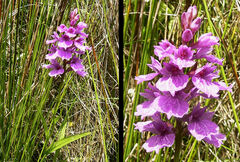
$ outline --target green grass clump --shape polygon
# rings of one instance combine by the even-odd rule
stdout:
[[[0,161],[98,161],[117,160],[116,154],[118,146],[118,83],[119,85],[118,76],[117,35],[110,31],[117,31],[118,27],[117,15],[118,3],[101,0],[82,1],[74,0],[67,1],[61,0],[46,0],[16,1],[10,0],[8,1],[1,1],[0,36],[0,146]],[[80,20],[85,22],[89,26],[86,32],[90,36],[87,40],[87,45],[94,48],[95,52],[91,51],[82,57],[88,76],[82,78],[71,72],[62,77],[52,78],[48,76],[48,70],[42,68],[42,65],[46,63],[45,56],[49,47],[45,42],[61,23],[67,24],[70,12],[77,7],[80,15]]]
[[[239,94],[239,72],[237,71],[239,59],[239,49],[238,45],[240,40],[239,33],[239,5],[235,4],[235,1],[214,0],[210,1],[202,1],[198,0],[192,1],[159,1],[155,0],[147,1],[138,1],[124,0],[124,25],[123,30],[124,50],[124,54],[123,58],[124,62],[124,124],[124,161],[168,161],[172,160],[175,152],[174,147],[161,149],[159,154],[151,153],[147,153],[142,147],[143,143],[152,135],[149,133],[142,134],[135,130],[133,124],[140,120],[133,115],[138,104],[143,102],[143,98],[138,95],[143,91],[147,83],[136,85],[135,76],[146,74],[151,70],[145,65],[150,63],[150,56],[154,56],[153,50],[153,46],[158,44],[161,40],[166,39],[173,43],[178,47],[181,43],[181,37],[182,31],[180,21],[180,16],[191,5],[196,5],[198,9],[198,14],[204,19],[201,27],[197,34],[197,37],[204,33],[211,32],[220,38],[220,46],[215,48],[215,55],[225,59],[221,68],[219,80],[223,80],[228,85],[233,83],[233,93],[223,92],[218,100],[207,100],[206,105],[208,105],[212,111],[216,111],[214,119],[220,127],[221,132],[227,135],[227,139],[221,147],[217,148],[204,142],[199,142],[190,136],[183,137],[183,146],[180,155],[181,161],[191,161],[195,160],[210,161],[229,159],[238,161],[240,158],[239,148],[240,150],[240,144],[239,140],[240,136],[239,115],[240,115],[239,106],[240,95]]]

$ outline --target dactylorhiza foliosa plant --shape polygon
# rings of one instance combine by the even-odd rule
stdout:
[[[80,55],[85,54],[85,51],[90,49],[89,47],[84,45],[86,43],[85,39],[89,36],[87,34],[83,32],[83,28],[87,28],[87,24],[83,23],[85,22],[79,22],[77,25],[77,20],[78,22],[80,16],[81,15],[77,14],[77,8],[70,13],[70,25],[69,29],[66,25],[62,24],[61,25],[57,27],[57,32],[58,30],[59,34],[56,32],[52,35],[53,39],[52,40],[48,40],[47,39],[46,44],[51,44],[51,48],[48,50],[52,53],[50,53],[46,55],[46,59],[50,61],[51,64],[47,65],[43,65],[43,67],[49,69],[53,69],[49,72],[49,76],[54,77],[61,75],[69,71],[74,71],[79,75],[83,77],[87,74],[84,70],[84,65],[82,64],[82,60],[80,59]],[[58,62],[61,61],[61,64]]]
[[[182,35],[182,44],[178,48],[166,40],[161,41],[158,46],[154,46],[154,53],[158,58],[158,60],[151,56],[152,63],[147,65],[155,72],[145,75],[136,76],[137,84],[138,84],[144,81],[149,81],[156,77],[159,77],[158,81],[154,84],[148,82],[148,89],[145,89],[144,93],[139,94],[148,100],[138,105],[135,114],[137,116],[141,116],[142,121],[146,117],[151,117],[152,121],[139,122],[135,124],[135,129],[137,129],[141,132],[150,132],[154,134],[143,144],[143,148],[148,152],[156,151],[157,154],[162,147],[171,147],[176,141],[175,145],[181,145],[182,136],[189,133],[199,141],[203,140],[208,143],[218,147],[226,140],[225,135],[220,133],[218,125],[213,122],[212,119],[214,113],[209,111],[206,107],[201,108],[200,103],[190,106],[189,104],[191,100],[199,96],[206,98],[219,98],[219,90],[226,90],[231,91],[231,86],[227,87],[224,82],[212,81],[219,77],[219,71],[215,71],[217,67],[212,64],[222,65],[222,60],[210,54],[213,50],[213,45],[219,45],[219,41],[218,37],[212,36],[212,33],[207,33],[200,36],[196,42],[194,42],[194,36],[201,26],[201,18],[197,17],[197,10],[196,6],[191,6],[187,11],[182,14],[181,19],[181,25],[183,30]],[[202,59],[207,59],[205,66],[199,67],[198,62]],[[162,64],[158,61],[165,59],[167,57],[169,61]],[[170,123],[176,121],[176,126],[174,129],[174,124]],[[170,120],[173,116],[175,120]]]

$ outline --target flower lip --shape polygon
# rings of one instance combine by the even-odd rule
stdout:
[[[164,40],[158,43],[160,44],[158,46],[154,46],[154,53],[157,57],[158,55],[159,60],[164,59],[162,58],[168,57],[172,55],[176,49],[176,47],[169,42],[170,41]]]
[[[66,31],[66,35],[71,38],[76,36],[75,31],[76,31],[75,28],[71,27],[67,29],[69,30]]]
[[[182,70],[180,70],[178,66],[172,63],[166,63],[164,62],[163,64],[165,68],[161,69],[160,72],[162,75],[173,76],[171,75],[175,76],[173,75],[183,74]]]
[[[61,25],[57,27],[57,29],[60,33],[65,32],[68,28],[63,24],[61,24]]]
[[[65,35],[61,35],[63,36],[59,39],[58,46],[62,48],[66,48],[65,49],[72,46],[73,42],[68,35],[64,34]]]
[[[177,51],[176,57],[178,57],[182,59],[192,59],[193,55],[193,50],[192,52],[190,47],[189,49],[186,45],[181,45],[179,48],[178,53]]]

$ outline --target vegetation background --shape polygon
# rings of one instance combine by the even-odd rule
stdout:
[[[107,0],[8,0],[0,0],[0,161],[108,161],[106,160],[115,161],[119,158],[116,155],[118,151],[118,90],[118,33],[118,1]],[[94,49],[82,57],[88,75],[82,79],[72,71],[63,77],[52,78],[48,76],[49,70],[43,69],[41,66],[46,63],[45,56],[48,52],[49,45],[45,43],[47,39],[51,39],[51,36],[58,26],[62,23],[69,25],[69,13],[77,7],[80,15],[80,20],[88,24],[88,29],[84,30],[89,36],[86,44]]]
[[[201,27],[197,34],[197,37],[204,33],[211,32],[220,38],[220,45],[215,47],[214,54],[220,58],[224,58],[223,66],[219,67],[221,77],[218,79],[223,81],[227,84],[233,84],[233,93],[222,92],[219,99],[207,100],[200,100],[210,107],[215,113],[214,120],[220,127],[220,131],[226,135],[227,139],[221,147],[217,148],[204,142],[198,142],[192,136],[184,137],[183,142],[183,148],[180,154],[181,161],[219,161],[221,160],[240,161],[240,128],[239,124],[240,108],[240,81],[239,83],[240,67],[240,45],[240,0],[231,1],[221,0],[141,0],[124,0],[124,28],[123,32],[124,48],[124,56],[123,60],[124,64],[124,137],[124,161],[156,161],[161,162],[173,160],[174,151],[174,147],[161,149],[160,154],[148,153],[142,148],[143,143],[152,135],[149,133],[141,133],[135,130],[133,124],[141,119],[133,115],[138,104],[143,102],[143,97],[138,96],[140,91],[141,93],[146,86],[146,83],[137,85],[133,77],[151,72],[149,68],[145,65],[150,62],[150,56],[154,56],[153,50],[153,46],[158,44],[161,40],[166,39],[178,46],[181,44],[181,33],[182,31],[180,21],[181,14],[191,5],[196,5],[198,9],[198,14],[203,20]]]

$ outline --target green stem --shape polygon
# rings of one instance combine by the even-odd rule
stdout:
[[[174,162],[179,162],[180,152],[180,151],[182,147],[182,137],[183,127],[181,121],[177,119],[176,124],[176,131],[175,146],[175,151],[174,158]]]

